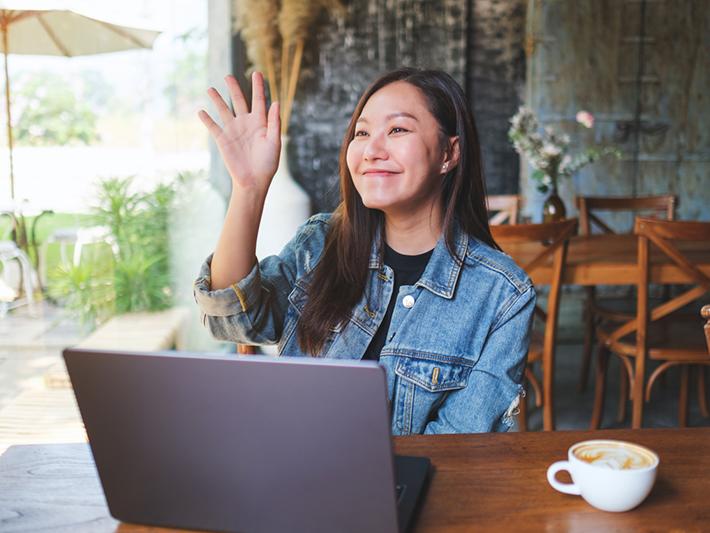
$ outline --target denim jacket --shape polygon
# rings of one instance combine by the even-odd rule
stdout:
[[[506,430],[510,427],[519,401],[536,293],[529,279],[511,258],[456,229],[455,250],[462,263],[453,259],[441,237],[423,274],[415,285],[400,287],[380,362],[386,372],[394,435],[484,432]],[[210,256],[203,265],[193,292],[203,314],[203,321],[216,338],[250,344],[278,344],[279,355],[304,356],[297,339],[296,326],[306,300],[310,274],[323,251],[330,215],[312,216],[278,255],[265,258],[243,279],[229,288],[210,291]],[[385,314],[393,289],[393,271],[380,260],[380,242],[373,243],[365,292],[347,320],[331,330],[321,354],[324,358],[361,359]]]

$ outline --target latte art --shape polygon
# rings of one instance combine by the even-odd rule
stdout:
[[[599,443],[583,445],[576,448],[573,453],[576,458],[586,463],[605,468],[617,470],[622,470],[641,469],[648,468],[654,465],[656,461],[655,455],[641,447],[609,442],[610,443]]]

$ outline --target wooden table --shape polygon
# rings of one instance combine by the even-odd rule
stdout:
[[[710,428],[679,429],[612,430],[592,432],[558,432],[402,437],[395,439],[396,453],[430,456],[435,469],[417,521],[415,532],[527,531],[708,531],[710,523]],[[14,532],[56,530],[76,532],[134,532],[171,530],[118,523],[109,516],[88,448],[85,444],[11,446],[0,459],[0,530]],[[546,466],[565,457],[570,444],[590,438],[612,438],[633,441],[655,449],[661,460],[657,482],[648,499],[637,509],[624,513],[608,513],[594,509],[580,498],[557,493],[546,481]]]
[[[563,280],[563,284],[592,285],[632,285],[637,283],[636,267],[637,263],[637,237],[633,235],[606,235],[574,236],[570,241]],[[663,284],[679,284],[688,282],[688,276],[657,249],[651,245],[651,282]],[[710,274],[710,242],[690,243],[676,243],[680,251],[687,255],[689,259],[705,273]],[[519,264],[525,264],[539,253],[544,245],[536,243],[508,244],[504,250]],[[549,284],[552,272],[552,263],[550,259],[549,265],[538,268],[532,278],[534,283],[542,285]]]

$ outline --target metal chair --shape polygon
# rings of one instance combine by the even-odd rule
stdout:
[[[34,311],[34,292],[35,288],[33,279],[34,273],[30,260],[26,253],[19,248],[15,242],[11,241],[0,241],[0,265],[2,265],[2,276],[1,281],[8,294],[0,294],[0,318],[5,316],[9,310],[13,309],[22,305],[29,305],[30,309]],[[22,292],[14,291],[7,282],[7,275],[10,265],[14,260],[19,266],[19,271],[20,277],[19,288]]]

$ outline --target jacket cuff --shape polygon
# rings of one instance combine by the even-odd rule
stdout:
[[[253,305],[261,283],[261,279],[258,261],[247,276],[232,286],[223,289],[211,290],[211,263],[213,255],[212,253],[201,266],[199,276],[195,281],[193,287],[194,298],[203,313],[210,316],[231,316],[243,312],[247,312]]]

